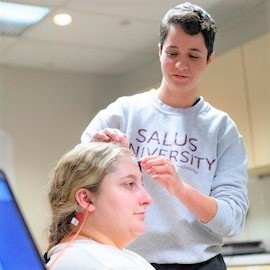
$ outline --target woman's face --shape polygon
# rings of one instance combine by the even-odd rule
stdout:
[[[152,199],[149,194],[144,188],[142,184],[142,174],[138,166],[137,162],[130,157],[123,157],[118,160],[118,164],[115,165],[116,169],[107,175],[104,178],[100,188],[100,193],[96,196],[92,202],[94,206],[94,211],[90,214],[91,224],[97,232],[117,246],[117,247],[122,248],[135,239],[146,230],[144,222],[146,207],[151,203]]]
[[[184,32],[184,30],[179,26],[171,25],[166,39],[163,45],[162,51],[160,51],[160,58],[162,73],[163,73],[162,90],[175,96],[176,94],[186,95],[190,94],[193,95],[197,95],[198,85],[210,59],[207,62],[207,49],[204,42],[203,36],[201,33],[194,35],[190,35]]]

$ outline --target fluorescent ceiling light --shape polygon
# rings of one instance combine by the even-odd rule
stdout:
[[[31,5],[20,4],[16,3],[6,2],[0,1],[0,34],[4,35],[15,36],[20,34],[27,28],[32,25],[37,23],[45,17],[49,13],[50,9],[47,7]]]
[[[49,8],[47,7],[35,6],[29,5],[19,4],[4,2],[0,2],[0,15],[1,21],[20,23],[34,24],[41,20],[41,19],[49,13]]]

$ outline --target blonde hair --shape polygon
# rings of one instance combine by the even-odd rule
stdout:
[[[125,156],[133,156],[130,150],[118,144],[101,142],[89,142],[91,143],[78,145],[72,150],[63,156],[57,164],[52,174],[49,193],[49,201],[52,212],[52,220],[49,231],[49,245],[48,250],[55,245],[66,235],[72,231],[74,227],[69,223],[74,214],[77,206],[75,195],[76,191],[80,188],[85,188],[94,193],[98,193],[103,179],[107,174],[113,171],[119,158]]]

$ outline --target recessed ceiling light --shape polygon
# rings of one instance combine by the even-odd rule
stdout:
[[[65,26],[71,24],[72,20],[72,17],[68,14],[58,14],[54,16],[53,21],[56,25],[63,26]]]

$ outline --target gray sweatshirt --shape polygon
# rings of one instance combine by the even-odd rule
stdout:
[[[160,263],[195,263],[205,261],[220,253],[224,237],[233,236],[239,233],[244,224],[248,207],[247,188],[247,156],[241,135],[239,133],[235,124],[227,114],[214,108],[201,97],[199,102],[194,106],[184,109],[173,108],[160,101],[155,90],[127,97],[121,97],[105,109],[100,111],[91,122],[82,135],[81,139],[82,143],[88,143],[96,132],[108,127],[119,129],[128,136],[129,146],[134,152],[138,159],[148,155],[162,155],[172,160],[178,173],[184,181],[188,183],[201,192],[216,199],[218,209],[214,218],[208,223],[202,223],[175,197],[168,193],[165,189],[144,174],[144,180],[145,186],[155,201],[148,208],[146,219],[147,232],[128,247],[142,256],[149,262]]]

